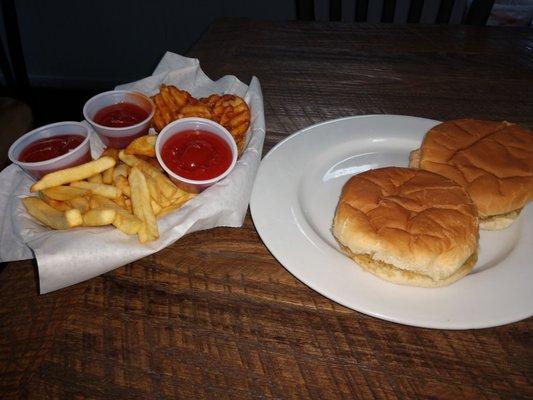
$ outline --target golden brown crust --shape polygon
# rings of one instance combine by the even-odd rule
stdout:
[[[335,215],[332,232],[340,244],[347,247],[354,254],[368,254],[375,260],[394,265],[397,268],[418,273],[429,277],[435,281],[446,279],[455,273],[476,250],[478,239],[478,221],[476,209],[470,198],[464,189],[450,180],[429,171],[392,167],[367,171],[352,177],[344,186]]]
[[[533,133],[517,125],[506,122],[483,121],[468,119],[462,119],[442,123],[434,127],[426,134],[420,150],[420,168],[446,176],[466,188],[477,207],[480,217],[485,217],[507,213],[521,208],[533,198]]]

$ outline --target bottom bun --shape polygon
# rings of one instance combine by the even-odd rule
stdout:
[[[522,209],[519,209],[503,214],[485,217],[480,217],[479,222],[479,228],[483,230],[500,230],[505,229],[511,225],[518,217]]]
[[[416,149],[416,150],[411,151],[409,155],[409,167],[412,168],[418,169],[420,166],[420,149]]]
[[[459,269],[453,275],[441,280],[434,280],[430,277],[422,274],[411,271],[403,270],[387,263],[372,259],[370,255],[366,254],[354,254],[345,246],[341,246],[342,251],[346,254],[365,270],[375,275],[384,280],[398,284],[430,288],[440,287],[449,285],[466,276],[473,268],[477,260],[477,252],[471,255]]]

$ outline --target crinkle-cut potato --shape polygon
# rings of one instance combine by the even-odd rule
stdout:
[[[198,117],[208,119],[213,119],[212,113],[210,107],[203,103],[198,100],[191,98],[188,103],[183,106],[179,111],[177,120],[178,119],[190,117]]]
[[[246,143],[246,133],[250,125],[251,117],[249,107],[243,99],[237,96],[229,94],[226,94],[217,99],[214,103],[213,108],[214,120],[226,128],[232,135],[236,142],[239,154],[241,154]]]
[[[157,132],[159,132],[169,123],[179,118],[180,110],[188,103],[192,96],[186,91],[181,90],[171,85],[160,85],[160,92],[152,97],[153,102],[154,101],[156,108],[152,121],[152,125]]]
[[[171,85],[161,85],[160,92],[152,97],[156,106],[156,110],[153,118],[152,125],[157,132],[160,132],[166,125],[175,120],[188,117],[199,117],[212,120],[224,126],[232,135],[237,145],[239,155],[242,153],[246,144],[246,134],[251,122],[251,117],[250,110],[246,102],[238,96],[230,94],[218,95],[220,94],[213,94],[208,97],[197,99],[193,97],[187,92],[179,89]],[[140,153],[129,153],[132,154],[142,154]]]
[[[213,109],[216,103],[221,97],[221,95],[217,94],[213,94],[208,97],[205,98],[201,98],[200,101],[208,106],[212,109]]]

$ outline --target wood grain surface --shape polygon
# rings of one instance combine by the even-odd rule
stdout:
[[[465,331],[428,330],[389,323],[343,308],[308,288],[287,272],[271,255],[261,241],[248,214],[242,229],[219,228],[192,234],[156,254],[75,286],[39,297],[32,261],[9,263],[0,276],[0,398],[59,399],[411,399],[533,399],[532,319],[496,328]],[[203,69],[214,79],[233,73],[246,83],[254,74],[260,79],[264,94],[267,129],[265,152],[283,138],[301,128],[328,119],[352,115],[382,113],[411,115],[442,120],[466,116],[517,122],[533,128],[533,30],[527,29],[355,24],[296,22],[263,22],[244,19],[218,19],[189,54],[200,59]]]

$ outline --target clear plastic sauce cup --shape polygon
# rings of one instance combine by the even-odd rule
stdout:
[[[23,135],[12,144],[8,152],[9,159],[15,164],[19,166],[32,178],[37,180],[46,174],[54,171],[82,164],[92,160],[90,151],[89,130],[85,125],[79,122],[69,121],[50,124],[37,128]],[[24,162],[20,160],[22,153],[32,144],[39,140],[64,135],[76,135],[84,137],[83,141],[78,146],[64,154],[48,160],[35,162]]]
[[[124,90],[114,90],[101,93],[93,97],[86,102],[83,108],[83,113],[84,117],[91,125],[106,146],[116,148],[124,148],[132,141],[136,138],[147,134],[155,111],[155,106],[152,100],[147,96],[139,92]],[[95,121],[95,117],[98,112],[103,109],[110,106],[119,104],[121,103],[128,103],[139,107],[147,112],[147,117],[143,120],[130,126],[116,127],[107,126],[100,124]]]
[[[231,134],[221,125],[213,121],[202,118],[192,117],[177,120],[166,126],[159,134],[156,141],[156,156],[162,168],[166,171],[170,178],[176,185],[182,189],[192,193],[198,193],[226,177],[234,169],[238,156],[238,152],[236,144]],[[181,176],[176,173],[166,165],[162,153],[163,147],[168,140],[176,135],[190,131],[198,131],[198,130],[212,133],[222,138],[229,147],[231,151],[231,161],[228,167],[220,174],[210,179],[202,180],[197,180],[191,179]]]

